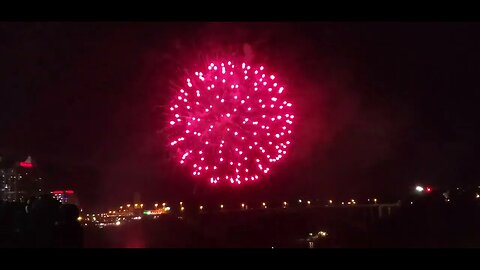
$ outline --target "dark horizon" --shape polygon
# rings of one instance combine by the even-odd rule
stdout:
[[[79,195],[81,203],[88,209],[103,208],[133,201],[133,192],[140,192],[145,202],[189,200],[218,201],[233,200],[281,200],[299,197],[322,198],[376,197],[397,198],[404,196],[417,184],[440,186],[477,184],[480,171],[476,166],[479,130],[475,103],[479,97],[477,74],[480,62],[479,23],[137,23],[67,23],[26,22],[22,23],[0,23],[0,58],[0,98],[3,102],[0,117],[0,154],[24,160],[30,154],[50,182],[51,188],[74,189]],[[166,120],[164,107],[170,97],[172,85],[184,71],[212,55],[233,53],[242,54],[245,42],[252,46],[257,62],[267,63],[285,79],[297,110],[294,145],[288,158],[273,170],[271,177],[258,183],[236,187],[211,186],[190,177],[171,159],[162,130]]]

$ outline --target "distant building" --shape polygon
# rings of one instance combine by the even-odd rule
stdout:
[[[78,199],[73,190],[56,190],[51,192],[52,196],[63,204],[74,204],[78,206],[79,206],[79,202]]]
[[[25,202],[31,197],[40,195],[45,192],[44,189],[44,180],[40,177],[35,164],[30,156],[26,160],[19,162],[14,162],[10,164],[6,164],[2,157],[0,160],[0,198],[5,201],[20,202]]]

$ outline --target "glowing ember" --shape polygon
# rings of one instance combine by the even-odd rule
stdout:
[[[291,103],[285,99],[285,88],[280,85],[277,76],[266,73],[264,66],[256,67],[250,66],[245,63],[234,63],[230,61],[212,63],[207,66],[205,71],[196,71],[194,76],[185,79],[185,85],[172,98],[168,111],[170,116],[167,122],[169,138],[169,145],[178,156],[180,165],[191,168],[191,174],[196,177],[206,178],[212,183],[223,181],[239,184],[246,181],[254,181],[271,171],[271,167],[286,155],[291,143],[292,127],[294,117]]]

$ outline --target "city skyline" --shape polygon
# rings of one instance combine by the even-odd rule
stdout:
[[[474,75],[480,61],[476,23],[428,23],[424,24],[376,23],[265,23],[260,27],[254,23],[116,23],[1,23],[0,32],[8,40],[2,43],[0,70],[0,99],[7,101],[0,116],[0,152],[6,156],[33,156],[55,187],[74,189],[88,206],[115,205],[131,198],[135,192],[140,192],[145,199],[153,201],[157,198],[202,200],[206,198],[219,201],[231,198],[236,200],[262,198],[266,200],[298,196],[333,197],[343,194],[359,197],[375,194],[396,197],[418,184],[440,185],[474,184],[480,172],[473,164],[479,155],[473,150],[478,146],[475,108],[477,79]],[[295,105],[302,109],[296,114],[298,134],[289,160],[264,181],[234,190],[225,187],[211,188],[197,182],[171,160],[162,129],[166,122],[164,107],[171,96],[170,84],[178,78],[178,69],[191,68],[196,59],[222,53],[244,54],[244,44],[250,44],[257,62],[266,62],[287,80]]]

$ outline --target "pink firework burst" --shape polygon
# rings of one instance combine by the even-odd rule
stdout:
[[[230,61],[211,63],[202,71],[197,71],[190,78],[186,78],[184,87],[176,92],[170,103],[168,124],[169,145],[178,157],[179,163],[190,169],[193,176],[207,179],[212,183],[223,181],[239,184],[243,182],[254,181],[271,172],[271,167],[285,157],[291,145],[290,141],[294,116],[292,110],[292,104],[284,98],[286,92],[274,74],[268,74],[263,66],[256,67],[250,66],[245,63],[234,63]]]

